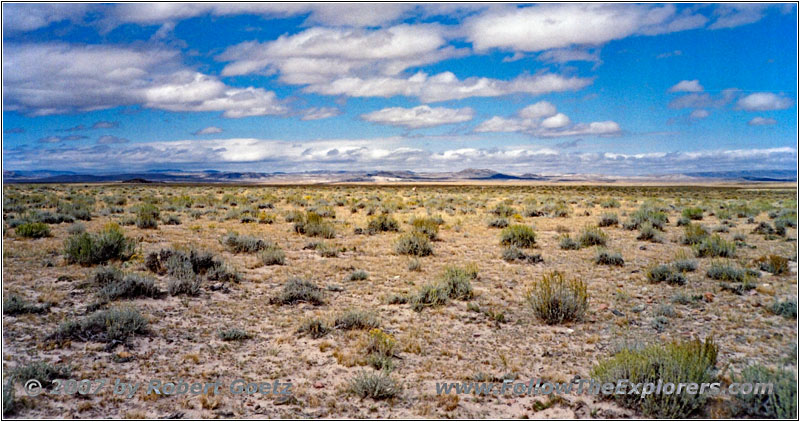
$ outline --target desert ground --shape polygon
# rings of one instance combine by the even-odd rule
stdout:
[[[279,418],[612,418],[663,415],[643,407],[588,395],[512,396],[436,395],[435,383],[539,378],[559,382],[591,377],[596,367],[622,350],[712,338],[717,351],[712,376],[726,385],[755,365],[784,380],[797,372],[797,192],[792,185],[622,186],[542,185],[353,185],[261,186],[132,184],[14,185],[3,187],[3,396],[6,416],[29,418]],[[35,374],[41,378],[88,379],[147,383],[151,380],[230,383],[234,380],[292,383],[291,395],[233,395],[228,392],[167,396],[139,391],[130,398],[113,394],[108,386],[94,394],[54,394],[45,379],[45,394],[27,396],[22,383]],[[546,314],[536,299],[544,280],[552,280],[554,271],[586,290],[569,290],[555,306],[562,313]],[[757,416],[732,397],[710,398],[682,417]]]

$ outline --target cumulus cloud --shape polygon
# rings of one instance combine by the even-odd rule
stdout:
[[[351,75],[367,76],[376,73],[389,76],[396,75],[410,67],[433,63],[466,53],[449,46],[439,25],[399,25],[387,29],[369,30],[354,28],[332,28],[314,27],[293,35],[284,35],[273,41],[263,42],[246,42],[230,47],[217,57],[218,61],[229,62],[222,71],[223,76],[277,72],[283,82],[290,84],[303,84],[324,83],[336,78]]]
[[[748,125],[753,126],[775,125],[777,122],[774,118],[755,117],[748,122]]]
[[[494,97],[520,93],[539,95],[555,92],[573,91],[581,89],[593,83],[591,78],[567,77],[550,73],[546,73],[529,76],[521,76],[507,81],[482,77],[471,77],[460,80],[451,72],[444,72],[430,76],[423,72],[419,72],[408,78],[388,77],[361,78],[357,77],[341,78],[327,84],[313,84],[304,88],[304,92],[328,95],[345,95],[355,97],[390,97],[399,95],[419,98],[423,102],[435,102],[474,97]]]
[[[780,95],[767,92],[750,94],[740,99],[737,103],[738,108],[748,111],[764,111],[785,109],[791,107],[793,103],[793,101],[782,94]]]
[[[398,107],[386,108],[362,115],[361,118],[367,121],[394,126],[399,126],[412,129],[431,127],[447,124],[465,122],[473,119],[474,113],[473,109],[468,107],[456,109],[441,107],[432,108],[426,105],[422,105],[414,108],[406,108]]]
[[[196,135],[218,134],[223,132],[223,129],[214,126],[210,126],[205,128],[204,128],[197,131],[192,134]]]
[[[700,120],[708,117],[710,114],[707,110],[703,109],[698,109],[692,111],[688,117],[692,120]]]
[[[575,45],[601,45],[610,41],[624,38],[638,33],[651,35],[702,27],[707,20],[701,15],[696,14],[678,13],[674,5],[594,4],[541,4],[522,8],[508,7],[483,13],[466,21],[465,30],[467,38],[479,52],[493,48],[532,52],[569,47]]]
[[[695,108],[717,108],[725,106],[735,99],[739,92],[739,90],[734,88],[730,88],[722,91],[719,95],[713,96],[708,93],[695,92],[674,98],[669,103],[669,107],[674,109]]]
[[[100,136],[97,141],[97,144],[101,145],[116,144],[121,144],[131,142],[127,139],[114,136],[106,135],[105,135],[104,136]]]
[[[302,111],[302,115],[301,120],[306,121],[317,120],[324,119],[337,116],[341,113],[341,109],[334,107],[312,107]]]
[[[586,135],[606,136],[617,135],[621,133],[621,129],[615,121],[607,121],[573,124],[566,114],[557,112],[556,107],[547,101],[541,101],[520,110],[515,116],[508,118],[497,116],[483,122],[475,128],[475,132],[521,132],[537,137],[556,137]]]
[[[184,68],[177,51],[160,48],[142,49],[95,45],[78,45],[59,43],[43,44],[6,44],[3,63],[4,106],[6,110],[20,112],[35,116],[105,109],[126,105],[142,104],[146,107],[175,111],[218,111],[231,118],[260,115],[285,114],[288,108],[273,93],[262,88],[235,88],[226,85],[217,78]]]
[[[670,88],[668,92],[701,92],[705,89],[700,85],[699,80],[695,79],[696,80],[683,80],[678,83]]]

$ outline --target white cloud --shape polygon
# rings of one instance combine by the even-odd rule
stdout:
[[[774,118],[755,117],[748,122],[748,125],[753,126],[773,125],[777,123],[777,122]]]
[[[567,77],[550,73],[539,74],[532,76],[520,76],[509,81],[479,77],[472,77],[459,80],[452,72],[444,72],[431,76],[421,71],[408,78],[388,77],[361,78],[357,77],[341,78],[325,84],[313,84],[304,88],[304,92],[328,95],[345,95],[353,97],[390,97],[398,95],[416,97],[425,102],[435,102],[474,97],[494,97],[520,93],[539,95],[553,92],[576,91],[592,83],[591,78]]]
[[[701,92],[705,89],[700,85],[699,80],[695,79],[696,80],[683,80],[678,83],[670,88],[667,92]]]
[[[713,96],[708,93],[701,93],[697,92],[691,93],[672,99],[669,103],[669,107],[674,109],[693,108],[707,108],[711,107],[716,108],[725,106],[735,99],[735,97],[739,94],[739,90],[734,88],[724,89],[718,96]]]
[[[389,28],[374,30],[314,27],[293,35],[284,35],[273,41],[263,42],[246,42],[230,47],[217,56],[217,60],[228,62],[221,74],[229,76],[257,73],[279,72],[281,81],[291,84],[325,83],[335,78],[350,75],[368,75],[377,74],[390,76],[398,74],[409,67],[433,63],[465,53],[448,46],[441,27],[437,25],[400,25]]]
[[[239,117],[285,113],[287,109],[273,92],[258,88],[235,88],[227,86],[217,78],[187,69],[181,65],[178,51],[159,48],[144,49],[107,46],[54,43],[50,44],[6,44],[3,63],[4,108],[32,115],[60,114],[78,111],[90,111],[127,105],[142,104],[147,107],[175,111],[221,111],[225,117]]]
[[[767,92],[750,94],[742,98],[737,102],[737,106],[743,110],[752,111],[764,111],[785,109],[791,107],[793,103],[793,101],[785,96]]]
[[[302,142],[245,138],[171,141],[116,145],[66,146],[50,148],[47,155],[35,148],[17,148],[4,150],[4,164],[10,168],[26,168],[32,161],[41,168],[60,169],[99,169],[119,171],[119,163],[131,163],[125,170],[150,168],[165,165],[202,169],[209,168],[258,171],[266,166],[274,171],[336,170],[412,169],[418,171],[452,171],[467,168],[487,168],[514,173],[542,173],[546,174],[589,173],[631,175],[637,176],[666,172],[675,173],[708,170],[708,163],[713,162],[715,171],[791,168],[796,164],[797,150],[791,147],[727,150],[706,150],[682,152],[652,152],[635,154],[608,152],[574,152],[529,145],[485,148],[481,147],[458,147],[435,151],[408,146],[402,137],[365,139],[343,139]]]
[[[106,135],[105,135],[104,136],[100,136],[97,141],[97,144],[103,145],[112,144],[121,144],[131,142],[127,139],[114,136]]]
[[[764,11],[768,5],[747,3],[742,3],[738,4],[729,4],[721,5],[715,9],[716,21],[709,26],[709,29],[716,29],[731,28],[756,22],[762,19]]]
[[[586,135],[606,136],[617,135],[621,133],[621,129],[616,122],[608,121],[572,124],[568,116],[562,113],[558,113],[555,106],[546,101],[540,101],[519,111],[514,117],[506,118],[495,116],[483,122],[476,128],[474,132],[521,132],[537,137],[556,137]]]
[[[584,61],[597,63],[601,62],[599,55],[599,50],[572,49],[566,48],[564,49],[559,49],[549,50],[539,54],[538,59],[545,62],[558,63],[565,63],[577,61]]]
[[[664,33],[701,27],[705,24],[705,18],[699,15],[677,14],[675,5],[593,4],[541,4],[522,8],[507,7],[482,14],[467,20],[465,26],[466,38],[472,42],[475,49],[479,51],[495,48],[530,52],[569,47],[575,45],[601,45],[609,41],[620,39],[639,33],[646,34]]]
[[[68,3],[55,4],[51,3],[41,3],[37,4],[25,3],[10,3],[8,4],[3,4],[3,30],[7,32],[29,31],[48,26],[52,23],[68,20],[80,20],[93,6],[88,4]]]
[[[337,116],[337,115],[341,114],[341,109],[334,107],[312,107],[302,111],[302,115],[301,120],[305,121],[316,120],[324,119]]]
[[[223,132],[223,129],[214,126],[210,126],[205,128],[204,128],[197,131],[192,134],[196,135],[218,134]]]
[[[711,114],[706,110],[704,109],[696,109],[698,110],[694,110],[690,113],[689,118],[693,120],[698,120],[706,118]]]
[[[470,108],[453,109],[442,107],[432,108],[426,105],[422,105],[414,108],[406,108],[398,107],[386,108],[362,115],[361,118],[367,121],[378,123],[415,129],[469,121],[474,117],[474,111]]]

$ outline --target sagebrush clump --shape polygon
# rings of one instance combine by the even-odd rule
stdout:
[[[136,243],[134,240],[126,238],[123,232],[116,224],[110,223],[100,232],[96,234],[84,233],[72,235],[65,240],[64,251],[65,257],[68,263],[76,263],[84,266],[88,266],[98,264],[104,264],[113,259],[124,261],[128,260],[135,253]]]
[[[583,281],[576,279],[566,279],[561,272],[550,272],[529,286],[525,293],[526,301],[536,315],[546,323],[552,325],[581,320],[588,307],[588,295],[586,285]]]
[[[640,349],[625,348],[612,357],[601,362],[591,370],[591,377],[600,382],[616,382],[621,379],[626,379],[630,384],[665,383],[672,383],[676,385],[687,380],[699,384],[717,382],[716,365],[718,350],[712,339],[708,337],[705,341],[695,340],[665,344],[656,344]],[[664,392],[647,395],[635,394],[620,394],[607,396],[623,406],[640,412],[647,418],[688,418],[704,406],[707,399],[707,394],[690,394],[684,390],[680,393],[674,392],[668,395]]]

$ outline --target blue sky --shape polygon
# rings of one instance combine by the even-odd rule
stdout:
[[[426,4],[8,4],[3,5],[3,156],[5,170],[47,169],[98,172],[163,169],[260,171],[375,170],[455,171],[470,167],[521,173],[592,173],[639,175],[717,170],[797,169],[797,12],[795,4],[538,4],[534,5]]]

